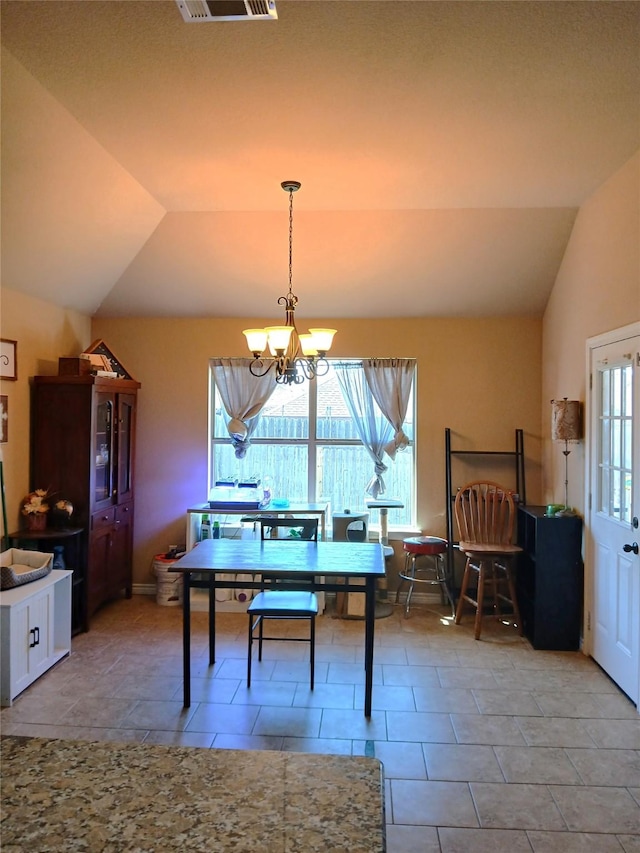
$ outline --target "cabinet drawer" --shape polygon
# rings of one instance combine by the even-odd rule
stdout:
[[[115,517],[117,522],[131,524],[133,520],[133,502],[129,502],[115,507]]]
[[[97,530],[102,529],[113,525],[115,520],[115,507],[109,508],[93,514],[91,518],[91,530]]]

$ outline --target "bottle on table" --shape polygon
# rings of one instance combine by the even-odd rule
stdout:
[[[201,541],[212,538],[212,530],[210,517],[207,513],[202,516],[201,524],[200,537]]]

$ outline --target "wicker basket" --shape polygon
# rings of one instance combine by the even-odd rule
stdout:
[[[15,549],[11,548],[0,554],[0,590],[8,590],[39,579],[49,574],[52,568],[53,554],[38,551]]]

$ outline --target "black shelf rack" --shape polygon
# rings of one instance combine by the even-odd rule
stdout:
[[[446,492],[446,517],[448,549],[448,567],[450,588],[455,588],[454,577],[454,549],[457,544],[454,538],[454,506],[455,496],[452,483],[452,461],[455,456],[488,456],[513,458],[515,471],[516,491],[519,503],[526,506],[526,490],[524,456],[524,434],[522,429],[515,429],[514,450],[505,451],[486,451],[476,450],[452,449],[451,428],[445,428]]]

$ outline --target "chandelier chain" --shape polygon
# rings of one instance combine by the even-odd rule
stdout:
[[[293,190],[289,188],[289,265],[288,269],[289,277],[289,295],[292,296],[292,246],[293,224]]]
[[[289,282],[288,295],[279,297],[277,302],[285,307],[285,326],[275,326],[264,329],[244,330],[251,351],[254,357],[248,368],[252,375],[259,377],[266,376],[272,368],[275,372],[275,381],[280,384],[298,384],[326,374],[330,368],[325,353],[330,349],[335,329],[313,329],[311,333],[299,336],[296,329],[294,316],[298,298],[292,293],[293,239],[293,193],[300,189],[301,184],[297,181],[283,181],[280,186],[289,193],[289,264],[288,268]],[[263,356],[267,343],[272,355],[272,359],[265,359]],[[304,337],[305,344],[301,345]]]

